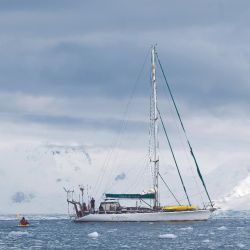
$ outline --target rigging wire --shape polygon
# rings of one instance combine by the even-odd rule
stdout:
[[[117,140],[113,142],[111,149],[106,158],[103,165],[102,170],[98,178],[98,183],[96,183],[95,188],[95,193],[97,194],[102,185],[107,169],[108,164],[109,165],[111,157],[117,147],[121,145],[121,141],[122,135],[126,128],[128,120],[127,119],[128,110],[131,104],[139,80],[145,67],[146,62],[150,53],[150,48],[149,48],[142,66],[137,77],[133,88],[131,93],[127,104],[123,113],[123,118],[122,123],[119,130],[118,134],[118,138]],[[112,172],[108,175],[110,176],[112,175],[114,171],[110,171]]]
[[[131,104],[140,78],[145,67],[145,65],[147,61],[149,55],[150,49],[149,49],[147,53],[144,61],[140,71],[137,77],[131,94],[128,102],[126,106],[126,108],[123,117],[123,123],[120,132],[120,136],[116,146],[116,148],[120,147],[122,142],[122,137],[127,127],[128,122],[128,118],[127,117],[129,108]],[[109,173],[109,177],[111,177],[113,176],[115,171],[115,167],[113,167],[112,169],[111,167],[111,172]],[[121,152],[118,152],[115,157],[113,161],[113,165],[115,165],[115,164],[120,153]],[[107,183],[105,187],[105,191],[110,183],[108,183],[107,181]],[[118,165],[117,163],[116,166]]]
[[[187,164],[190,170],[191,170],[191,174],[194,181],[196,187],[200,194],[200,198],[204,207],[205,207],[205,203],[203,198],[201,188],[199,184],[198,183],[197,179],[196,174],[194,174],[193,164],[191,162],[189,156],[188,158],[186,143],[184,143],[183,136],[181,136],[181,130],[180,123],[177,123],[176,116],[175,117],[176,112],[174,112],[174,106],[173,109],[170,101],[169,98],[167,98],[170,109],[170,113],[172,116],[173,121],[175,124],[177,129],[179,140],[181,143],[183,150],[184,151],[187,162]],[[158,78],[160,81],[159,80],[157,81],[162,83],[163,80],[161,75],[159,73]],[[165,93],[166,95],[167,91],[164,87]],[[168,93],[169,95],[169,92]]]
[[[192,198],[196,197],[200,195],[199,192],[198,193],[194,193],[189,196]],[[184,197],[178,200],[181,202],[187,200],[185,199],[187,198],[183,196]],[[204,192],[205,194],[205,191]]]
[[[185,129],[179,112],[176,104],[173,97],[172,92],[169,85],[167,80],[166,77],[165,73],[164,73],[162,65],[158,56],[158,55],[156,51],[156,56],[162,72],[164,79],[168,89],[174,106],[178,117],[182,128],[188,144],[190,151],[191,154],[193,159],[196,166],[197,172],[203,185],[206,192],[208,198],[212,207],[213,207],[213,204],[210,197],[205,183],[203,179],[202,175],[200,171],[199,166],[197,161],[190,143],[188,139],[187,134]]]
[[[98,177],[95,186],[94,184],[93,194],[94,196],[98,193],[96,192],[99,191],[99,187],[101,186],[106,170],[109,160],[114,150],[115,142],[114,140],[113,143],[107,155],[106,156],[105,160],[102,166],[100,173]]]
[[[164,179],[160,173],[159,172],[159,176],[167,188],[174,198],[176,202],[180,205],[182,205],[180,203],[174,194],[171,190],[169,186]]]
[[[174,161],[176,168],[178,172],[179,177],[181,181],[182,185],[184,191],[189,204],[190,205],[191,205],[188,194],[187,193],[186,188],[181,175],[177,162],[175,155],[173,151],[172,146],[169,139],[166,129],[164,124],[159,110],[157,106],[158,115],[159,113],[160,120],[162,124],[163,129],[168,142],[169,147]]]
[[[146,161],[147,159],[144,157],[143,167],[139,167],[135,169],[137,170],[135,173],[134,168],[129,169],[126,175],[127,176],[129,176],[129,174],[127,174],[133,170],[133,176],[135,180],[132,185],[129,186],[129,189],[126,187],[127,192],[132,189],[133,191],[135,186],[136,187],[141,180],[143,179],[142,176],[145,172],[146,166],[147,168]],[[114,188],[117,182],[115,184],[115,180],[114,180],[108,184],[110,185],[108,186],[107,186],[106,190],[110,190],[111,186],[112,187]]]
[[[200,198],[204,207],[205,207],[205,203],[203,198],[201,189],[197,181],[197,177],[196,179],[193,168],[189,158],[186,151],[185,152],[185,156],[189,164],[188,165],[191,171],[193,179],[195,183],[197,190],[198,188]]]
[[[140,185],[145,183],[145,179],[144,176],[146,176],[147,171],[146,171],[148,167],[147,160],[147,158],[145,158],[143,166],[143,168],[139,168],[141,169],[137,172],[138,173],[134,175],[135,179],[135,180],[131,186],[129,187],[128,191],[129,193],[131,189],[132,191],[136,189],[136,187],[140,186]]]

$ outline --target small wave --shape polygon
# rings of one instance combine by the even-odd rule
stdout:
[[[25,214],[25,217],[29,220],[56,220],[65,219],[69,219],[69,216],[65,214],[54,214],[48,215],[44,214]],[[13,220],[17,220],[17,216],[12,214],[13,215],[0,215],[0,220],[5,221]]]
[[[177,238],[177,235],[173,234],[161,234],[163,235],[159,235],[158,238],[163,238],[161,239],[166,238],[172,239]]]
[[[222,226],[218,228],[216,229],[218,230],[227,230],[227,227],[223,226]]]
[[[110,233],[117,231],[117,229],[109,229],[111,230],[106,231]]]
[[[6,221],[13,220],[17,220],[16,215],[0,215],[0,221]]]
[[[33,243],[36,244],[43,244],[45,242],[42,240],[33,240]]]
[[[88,236],[92,238],[97,238],[99,236],[98,232],[91,232],[93,233],[89,233]]]
[[[25,236],[23,235],[27,235],[26,236],[30,235],[30,233],[26,231],[12,231],[8,234],[8,237]]]
[[[191,230],[189,231],[193,230],[193,227],[183,227],[185,228],[180,228],[180,230],[186,231]]]
[[[34,240],[33,239],[32,244],[29,249],[36,249],[36,248],[40,249],[44,246],[45,242],[40,240]]]
[[[237,218],[243,218],[241,219],[249,218],[250,214],[250,211],[248,210],[237,211],[231,210],[217,210],[214,215],[215,217],[220,218],[226,219]]]

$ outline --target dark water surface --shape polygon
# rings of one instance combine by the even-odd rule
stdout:
[[[207,222],[171,223],[77,223],[73,223],[64,216],[27,216],[30,221],[32,226],[28,228],[21,228],[17,227],[17,220],[12,216],[0,216],[0,249],[155,249],[238,249],[250,249],[250,212],[220,212]]]

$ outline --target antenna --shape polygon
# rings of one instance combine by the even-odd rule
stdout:
[[[84,190],[84,186],[83,185],[79,185],[79,187],[81,194],[81,199],[82,197],[81,201],[83,205],[83,200]]]
[[[74,189],[73,190],[67,189],[64,187],[63,188],[64,190],[67,194],[67,202],[70,198],[70,194],[71,194],[71,198],[73,201],[73,197]]]

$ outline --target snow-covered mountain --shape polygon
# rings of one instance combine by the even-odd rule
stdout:
[[[216,168],[212,173],[207,176],[207,182],[208,180],[211,195],[215,201],[217,206],[222,209],[243,210],[250,210],[250,166],[241,166],[237,165],[231,166],[226,166]]]
[[[5,161],[0,162],[2,166],[0,176],[3,177],[0,186],[1,202],[0,213],[63,213],[67,211],[66,195],[62,187],[76,190],[80,184],[88,185],[89,193],[93,193],[93,189],[96,188],[95,198],[105,191],[124,192],[140,192],[146,188],[150,188],[151,182],[151,173],[144,165],[134,168],[134,160],[136,156],[127,159],[121,158],[121,161],[112,165],[103,163],[108,154],[108,149],[86,147],[82,145],[43,144],[45,145],[18,146],[12,151],[8,148],[1,150],[4,155]],[[218,167],[211,172],[204,176],[210,194],[216,205],[224,209],[250,209],[250,168],[243,165],[232,164]],[[174,168],[166,166],[168,171],[162,174],[174,192],[183,203],[186,200]],[[193,177],[187,176],[183,176],[193,204],[200,199],[197,195],[197,189]],[[170,205],[172,201],[170,195],[166,192],[162,192],[161,199],[165,201]],[[206,196],[198,178],[196,178],[202,192],[204,198]],[[114,165],[119,167],[114,169]]]
[[[223,209],[242,210],[250,210],[250,173],[246,178],[239,182],[239,184],[234,187],[231,191],[232,192],[227,193],[223,198],[217,201],[217,205]]]
[[[63,213],[67,211],[66,201],[66,196],[63,187],[72,188],[87,181],[92,174],[92,165],[91,158],[84,145],[63,145],[59,144],[29,145],[26,144],[22,145],[18,145],[14,148],[1,149],[1,154],[5,154],[1,159],[1,166],[2,166],[0,174],[1,178],[0,187],[0,194],[1,200],[0,213],[14,213],[18,212],[25,213]]]

